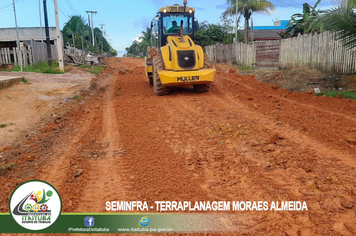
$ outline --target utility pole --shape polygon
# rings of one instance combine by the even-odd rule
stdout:
[[[44,10],[45,25],[46,37],[47,51],[48,63],[51,68],[52,65],[52,60],[51,47],[50,42],[49,29],[48,22],[47,7],[46,0],[43,0]]]
[[[104,36],[105,32],[104,34],[103,27],[106,25],[104,24],[99,24],[101,28],[102,36],[102,52],[104,52],[103,46],[104,44],[104,38],[105,40]]]
[[[40,0],[38,0],[39,8],[39,12],[40,26],[40,34],[41,42],[43,42],[43,35],[42,20],[41,7]]]
[[[16,10],[15,0],[13,0],[13,7],[14,11],[15,23],[16,28],[17,42],[17,49],[18,59],[21,70],[21,72],[23,71],[22,60],[22,56],[20,48],[19,38],[18,29],[17,23]]]
[[[91,14],[92,28],[92,34],[93,42],[93,46],[95,46],[95,42],[94,31],[94,24],[93,17],[93,13],[96,14],[97,12],[96,11],[92,11]]]
[[[95,14],[98,12],[96,11],[86,11],[88,14],[91,13],[91,24],[92,28],[91,26],[92,30],[92,41],[94,47],[95,45],[94,30],[94,27],[93,14]],[[89,19],[89,14],[88,17]],[[90,19],[89,20],[90,22]]]
[[[92,28],[92,34],[93,42],[93,46],[95,46],[95,42],[94,31],[94,27],[93,16],[93,12],[91,12],[91,16]]]
[[[252,43],[254,40],[254,29],[253,26],[254,28],[253,23],[253,19],[251,16],[251,33]]]
[[[64,65],[63,48],[63,41],[61,36],[59,19],[58,8],[57,0],[54,0],[55,14],[56,27],[57,43],[57,52],[58,56],[59,70],[62,72],[64,72]]]
[[[238,19],[238,0],[236,0],[236,24],[235,39],[235,43],[239,42],[238,41],[238,37],[237,39],[238,35],[238,28],[239,24]]]
[[[91,35],[90,33],[91,29],[90,18],[89,11],[86,11],[88,15],[88,19],[89,31],[89,41],[92,42]]]

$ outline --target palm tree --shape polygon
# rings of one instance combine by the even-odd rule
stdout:
[[[80,16],[72,16],[70,19],[65,25],[63,29],[63,32],[64,38],[72,38],[73,42],[75,41],[76,36],[82,35],[81,36],[86,35],[87,31],[84,18]]]
[[[325,14],[320,17],[316,22],[316,23],[312,25],[313,30],[316,31],[315,29],[321,28],[324,30],[328,30],[336,32],[336,39],[338,39],[349,49],[355,47],[356,43],[356,0],[338,0],[339,5],[331,9],[327,10]]]
[[[152,35],[151,36],[152,31],[151,28],[147,27],[146,30],[147,31],[142,31],[140,36],[139,39],[141,41],[139,45],[140,50],[145,54],[147,50],[147,47],[151,45],[151,41]]]
[[[245,39],[248,43],[249,37],[249,21],[253,12],[264,12],[269,14],[270,12],[275,10],[274,6],[270,1],[266,0],[226,0],[227,4],[232,6],[223,12],[223,16],[240,14],[238,15],[242,16],[241,15],[245,18]],[[238,12],[236,12],[236,3],[238,8]]]
[[[66,32],[66,33],[76,35],[81,35],[82,33],[85,29],[85,21],[83,17],[79,16],[72,16],[70,19],[65,25],[63,30],[67,31]]]
[[[138,46],[140,51],[143,52],[144,55],[146,55],[147,51],[147,47],[151,45],[152,31],[152,29],[148,27],[147,26],[146,31],[141,31],[141,36],[139,38],[140,42]]]

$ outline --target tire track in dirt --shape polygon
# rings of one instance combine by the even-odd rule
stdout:
[[[175,155],[171,150],[166,148],[162,135],[167,130],[166,121],[173,119],[167,115],[166,107],[161,105],[160,100],[166,98],[153,95],[151,90],[147,83],[142,80],[144,69],[145,68],[141,67],[136,69],[134,73],[122,78],[121,82],[120,99],[121,103],[117,106],[117,113],[122,114],[118,119],[123,145],[127,151],[126,161],[130,162],[130,167],[131,177],[135,183],[132,187],[136,191],[139,198],[148,201],[152,204],[154,201],[163,200],[192,199],[199,199],[199,196],[206,195],[197,187],[199,185],[186,170],[182,168],[184,161]]]
[[[82,178],[80,178],[83,172],[87,172],[86,160],[93,158],[93,150],[89,150],[87,146],[95,146],[97,145],[92,145],[98,141],[92,135],[96,126],[94,125],[95,121],[103,119],[100,114],[90,113],[88,107],[81,113],[73,113],[72,115],[78,117],[79,121],[76,127],[75,126],[68,136],[68,133],[60,138],[61,141],[52,147],[53,154],[47,163],[45,164],[46,168],[42,168],[37,178],[45,180],[53,185],[59,192],[62,198],[63,203],[63,211],[70,211],[78,205],[78,197],[81,193]]]
[[[343,161],[344,163],[353,167],[356,167],[356,162],[355,155],[350,154],[341,149],[337,150],[330,148],[324,144],[313,137],[309,137],[308,134],[303,133],[297,130],[293,126],[284,123],[275,125],[271,120],[269,116],[264,117],[260,115],[258,115],[258,111],[254,111],[250,109],[239,100],[236,100],[231,92],[224,86],[220,83],[217,89],[221,91],[224,95],[221,101],[224,102],[229,101],[239,107],[239,110],[243,110],[246,117],[253,117],[254,120],[270,130],[275,130],[282,137],[288,137],[288,139],[298,143],[304,148],[308,148],[313,150],[318,156],[322,156],[332,161]],[[294,103],[299,106],[305,106],[305,104],[302,104],[288,100],[289,99],[283,99]],[[354,121],[356,127],[356,120],[345,116],[345,118]],[[321,109],[317,108],[315,110],[322,111]],[[328,111],[323,109],[323,112],[330,112]],[[245,87],[249,88],[249,86],[243,85]],[[310,108],[314,107],[308,105]],[[252,88],[250,90],[256,90]],[[341,116],[343,114],[337,114]],[[298,112],[297,108],[295,111]],[[231,82],[228,78],[227,80]],[[219,82],[215,83],[218,84]]]
[[[267,93],[263,91],[259,90],[245,84],[237,82],[236,80],[231,79],[227,77],[224,77],[223,79],[228,81],[239,85],[247,89],[251,90],[255,92],[261,93],[264,95],[271,96],[290,103],[300,106],[309,108],[315,110],[316,110],[322,113],[328,113],[332,115],[335,115],[340,116],[343,118],[348,119],[354,122],[356,122],[355,114],[354,116],[352,116],[343,114],[343,113],[331,111],[329,110],[321,109],[314,105],[305,104],[300,102],[291,100],[292,99],[281,97],[283,96],[275,95],[276,94],[271,95],[271,93]]]
[[[257,175],[260,183],[254,183],[256,189],[264,189],[267,185],[270,192],[274,192],[278,189],[277,194],[273,194],[268,197],[265,193],[261,195],[270,200],[276,199],[281,200],[290,199],[299,200],[303,199],[309,201],[314,209],[320,208],[318,204],[323,201],[315,202],[315,197],[309,199],[308,195],[315,195],[315,193],[308,188],[314,188],[318,181],[323,181],[321,177],[314,182],[312,178],[322,173],[318,170],[312,170],[314,165],[321,165],[320,169],[323,173],[323,178],[330,179],[327,175],[333,176],[338,175],[353,176],[352,168],[345,167],[337,159],[345,160],[347,155],[341,151],[334,152],[331,148],[326,148],[325,144],[317,143],[306,135],[296,131],[292,128],[288,128],[280,125],[274,125],[268,117],[264,118],[257,112],[238,102],[230,96],[230,91],[225,91],[225,86],[221,84],[217,85],[218,78],[215,82],[215,89],[223,91],[216,93],[213,88],[212,92],[214,97],[200,107],[192,106],[197,99],[195,95],[190,97],[190,90],[176,89],[185,94],[173,95],[172,101],[165,99],[165,107],[170,107],[171,109],[166,111],[171,117],[174,114],[180,114],[182,124],[175,127],[169,127],[166,135],[167,143],[171,142],[176,144],[169,146],[177,153],[188,156],[187,161],[193,163],[187,163],[187,167],[190,171],[194,172],[197,178],[202,177],[213,183],[215,178],[216,186],[222,183],[216,182],[216,175],[204,176],[198,169],[204,169],[204,163],[208,161],[202,157],[209,155],[206,148],[202,148],[207,140],[195,142],[193,146],[190,143],[194,140],[201,140],[204,134],[199,134],[199,130],[202,130],[202,124],[207,125],[208,118],[204,120],[205,113],[198,109],[202,107],[206,110],[213,110],[217,108],[222,116],[225,111],[230,111],[237,110],[237,114],[242,113],[241,120],[248,123],[253,126],[257,126],[264,130],[269,130],[268,134],[264,139],[262,143],[253,144],[250,148],[257,149],[253,152],[248,153],[249,150],[245,150],[245,157],[241,160],[244,167],[241,171],[247,174],[250,168],[256,168],[255,162],[258,168],[261,164],[266,165],[266,162],[261,159],[259,152],[266,152],[261,148],[253,148],[253,146],[271,146],[287,145],[290,156],[299,155],[303,157],[290,167],[283,167],[286,161],[281,160],[282,168],[293,169],[288,171],[287,174],[277,169],[278,175],[271,174],[260,174],[255,172],[254,175]],[[311,222],[311,215],[307,213],[303,214],[285,212],[283,213],[275,213],[268,216],[269,222],[274,221],[281,222],[276,225],[291,224],[290,218],[302,217],[305,227],[296,227],[307,234],[312,232],[317,233],[326,232],[328,231],[315,231],[314,227],[323,221],[314,218]],[[233,150],[225,151],[235,145],[230,143],[222,148],[219,154],[223,156],[236,155]],[[325,204],[321,206],[324,209],[318,213],[323,220],[329,222],[329,215],[325,217],[321,217],[326,209]],[[329,204],[336,192],[331,191],[324,200]],[[216,198],[219,195],[214,194],[214,189],[210,188],[209,194]],[[295,176],[296,180],[288,181],[289,178],[285,179],[286,176]],[[223,182],[233,177],[228,175],[220,181]],[[347,191],[345,198],[350,200],[350,195],[351,191]],[[266,226],[261,219],[260,229]],[[178,138],[183,136],[185,141],[180,142]],[[301,166],[304,170],[298,170],[295,165]],[[236,194],[230,193],[229,196],[233,199]],[[302,183],[302,188],[299,187],[297,192],[294,186],[300,186]],[[206,188],[209,184],[204,183],[201,187]],[[317,173],[316,175],[307,173],[311,171]],[[256,180],[256,176],[252,176],[250,182],[254,179]],[[297,179],[301,177],[305,179],[301,181]],[[349,160],[352,161],[352,156],[349,155]],[[178,134],[179,130],[183,130],[180,135]],[[303,167],[303,160],[307,162]],[[226,117],[227,120],[231,120],[231,117]],[[199,167],[194,169],[194,164]],[[341,187],[342,191],[348,190]],[[196,130],[194,126],[201,128]],[[344,179],[351,183],[355,181],[352,181]],[[323,189],[324,195],[327,190]],[[199,96],[206,98],[203,94]],[[283,193],[284,198],[279,195]],[[249,199],[254,196],[250,194]],[[213,146],[218,146],[216,142]],[[294,151],[294,149],[299,149],[299,151]],[[303,156],[309,157],[307,160]],[[317,150],[321,147],[322,151]],[[269,165],[263,167],[269,168]],[[220,196],[226,196],[225,193]],[[266,179],[265,182],[260,180]],[[245,181],[248,181],[245,176]],[[338,164],[331,164],[336,162]]]
[[[243,174],[240,179],[236,175],[236,167],[230,168],[242,158],[238,149],[244,150],[245,142],[235,141],[234,138],[227,139],[221,138],[209,141],[209,128],[214,127],[214,121],[216,123],[229,121],[223,112],[233,108],[222,104],[217,106],[216,98],[204,97],[200,100],[213,100],[206,103],[202,102],[201,106],[210,111],[215,110],[217,114],[221,114],[221,118],[216,117],[212,122],[208,120],[212,117],[205,117],[199,106],[191,107],[198,104],[195,101],[200,99],[191,98],[181,99],[180,102],[171,105],[171,112],[179,114],[184,117],[187,122],[178,127],[173,127],[166,137],[168,143],[174,143],[171,147],[183,156],[186,156],[186,167],[195,174],[199,174],[198,178],[207,180],[200,185],[209,192],[208,195],[213,199],[234,201],[240,198],[246,199],[245,194],[240,194],[241,190],[248,193],[248,188],[242,187],[248,185],[256,189],[263,189],[267,183],[271,189],[285,189],[284,193],[291,190],[284,187],[293,183],[286,183],[277,179],[271,179],[264,181],[259,180],[257,183],[249,180],[244,175],[248,174],[249,170],[245,166],[254,166],[247,162],[265,164],[252,152],[246,153],[246,157],[244,165]],[[256,228],[258,224],[252,220],[246,220],[253,215],[255,220],[260,218],[261,214],[243,214],[239,213],[239,218],[244,215],[244,223],[252,228]],[[277,195],[273,194],[269,196],[264,193],[263,199],[272,201],[274,199],[282,200]],[[177,133],[181,129],[181,136],[184,136],[185,143],[168,137],[180,136]],[[262,199],[256,196],[250,195],[246,198],[257,201]],[[274,214],[275,216],[271,219],[282,221],[283,217],[278,214]],[[300,200],[297,196],[288,194],[289,199]],[[207,129],[194,129],[194,127],[201,127],[201,124],[205,124]],[[257,174],[261,180],[267,177],[260,174]],[[239,118],[241,123],[248,123],[246,120]],[[283,213],[283,215],[294,215],[290,213]],[[228,217],[232,220],[236,215]],[[196,140],[194,145],[189,144]],[[210,107],[209,103],[214,105]]]
[[[80,199],[81,204],[74,210],[78,212],[105,212],[105,206],[104,201],[119,200],[127,200],[126,188],[122,176],[125,171],[121,164],[123,156],[123,150],[120,143],[117,123],[115,122],[116,116],[114,105],[114,98],[117,80],[117,76],[115,73],[109,76],[110,80],[112,81],[104,95],[103,99],[102,112],[103,113],[102,134],[92,134],[100,137],[103,145],[104,151],[100,158],[92,161],[90,161],[90,174],[86,180],[88,182],[87,186],[83,189],[83,193]],[[100,196],[100,201],[98,204],[98,193]]]
[[[130,174],[132,194],[143,200],[148,201],[149,205],[154,205],[154,201],[214,201],[226,198],[222,195],[216,194],[210,194],[211,190],[205,188],[202,182],[205,182],[205,176],[198,171],[194,172],[186,165],[187,161],[186,156],[190,154],[187,148],[182,148],[178,147],[178,151],[172,147],[168,137],[173,137],[176,139],[171,142],[178,142],[178,140],[189,140],[189,136],[193,131],[183,132],[179,131],[179,125],[185,126],[182,119],[190,120],[190,117],[185,117],[174,109],[176,100],[177,99],[170,96],[160,97],[155,96],[152,91],[152,87],[148,87],[148,81],[142,80],[144,68],[140,67],[135,69],[133,73],[119,79],[121,86],[120,93],[120,103],[117,108],[117,114],[121,114],[118,118],[120,133],[126,138],[122,138],[123,145],[127,151],[125,158]],[[228,218],[232,218],[225,224],[230,224],[235,221],[235,225],[241,227],[241,232],[247,228],[247,224],[243,225],[246,222],[253,222],[252,218],[241,214]],[[193,142],[191,148],[195,148]],[[140,94],[135,92],[140,90]]]
[[[184,97],[180,94],[165,98],[160,98],[163,106],[168,117],[161,126],[164,127],[164,136],[167,144],[175,152],[176,156],[185,159],[185,167],[193,174],[195,178],[201,182],[200,187],[208,193],[206,197],[217,200],[226,200],[226,194],[230,194],[230,200],[236,200],[236,195],[237,191],[224,190],[220,183],[216,179],[216,174],[214,174],[214,170],[219,172],[224,170],[219,169],[219,162],[224,161],[221,157],[233,156],[236,153],[224,150],[227,146],[219,147],[214,150],[213,146],[220,146],[216,143],[212,143],[212,148],[202,141],[206,135],[200,131],[206,132],[207,130],[202,128],[203,124],[209,127],[214,122],[207,122],[206,118],[202,115],[196,107],[192,107],[191,102],[199,99],[195,98],[197,94],[184,94]],[[211,171],[207,171],[204,165],[204,156],[211,155],[217,159]],[[216,98],[209,99],[212,105],[210,108],[206,103],[204,106],[207,110],[219,107],[221,111],[229,110],[231,107],[226,108],[226,106],[217,105]],[[249,222],[248,226],[256,225],[253,221],[244,215],[245,221]],[[230,178],[234,179],[234,175],[231,171],[229,176],[224,176],[225,181]],[[208,99],[210,95],[198,95]],[[274,184],[273,188],[278,189],[278,185]],[[174,118],[179,114],[180,119]],[[155,130],[161,130],[160,126]],[[199,148],[204,150],[201,152],[198,150]],[[241,215],[237,218],[241,219]],[[185,90],[180,89],[181,92]]]
[[[226,93],[230,94],[230,99],[237,101],[269,118],[271,123],[287,126],[320,142],[325,143],[334,149],[347,153],[352,156],[356,151],[356,137],[355,122],[351,119],[344,118],[339,115],[333,115],[335,110],[341,111],[349,117],[356,117],[356,106],[354,100],[336,99],[325,97],[315,97],[310,94],[300,93],[291,93],[285,90],[278,90],[265,84],[257,82],[253,77],[242,77],[238,75],[227,75],[222,78],[227,86],[225,86]],[[256,89],[252,90],[241,89],[240,83],[246,83],[255,85]],[[296,103],[291,106],[282,99],[274,99],[274,95],[285,97],[289,100],[293,99]],[[305,103],[311,104],[309,108],[304,107]],[[312,108],[318,105],[320,108],[314,109]],[[232,77],[237,81],[231,82]]]

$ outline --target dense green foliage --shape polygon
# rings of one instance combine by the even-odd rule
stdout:
[[[124,57],[139,57],[143,56],[143,55],[148,52],[145,52],[148,50],[141,50],[139,46],[139,45],[141,43],[136,40],[134,40],[131,45],[130,47],[125,48],[125,49],[127,53],[128,54],[124,54]]]
[[[235,37],[235,33],[233,32],[233,28],[231,25],[225,24],[222,25],[218,24],[209,24],[208,22],[204,21],[204,22],[200,23],[198,32],[197,32],[195,36],[195,40],[194,40],[196,44],[202,46],[202,47],[219,43],[226,44],[232,44],[233,42],[233,38]],[[244,39],[243,34],[242,36],[240,32],[238,32],[238,37],[240,42],[245,40]]]
[[[87,50],[97,54],[102,53],[109,53],[110,56],[117,56],[117,51],[112,48],[104,36],[102,31],[98,27],[94,28],[94,34],[95,46],[92,45],[91,40],[91,30],[89,26],[85,22],[84,18],[80,16],[72,16],[68,22],[65,25],[62,32],[63,34],[63,39],[65,46],[69,45],[79,49]]]
[[[151,46],[151,37],[153,41],[152,35],[152,31],[151,28],[147,27],[146,30],[141,32],[141,36],[139,37],[139,41],[135,40],[132,43],[130,47],[125,48],[126,52],[128,53],[123,56],[134,57],[141,57],[146,56],[147,52],[147,47],[150,46]]]
[[[332,31],[337,32],[336,37],[338,39],[349,49],[355,47],[356,43],[356,0],[338,0],[335,2],[339,3],[337,6],[326,11],[326,13],[321,16],[312,24],[311,29],[316,32],[319,29]]]
[[[321,0],[318,0],[314,6],[314,7],[310,6],[308,3],[304,3],[303,6],[303,12],[302,14],[298,13],[291,16],[291,20],[288,22],[286,31],[280,35],[283,38],[296,36],[300,34],[306,34],[311,32],[311,25],[326,11],[318,10],[316,9]],[[314,30],[319,32],[322,30],[319,28]]]
[[[340,40],[346,47],[348,49],[354,48],[356,44],[356,0],[334,0],[337,4],[336,6],[330,9],[326,10],[317,10],[316,8],[321,0],[318,0],[316,4],[312,7],[306,3],[303,4],[303,14],[296,14],[292,15],[291,19],[287,25],[288,29],[284,32],[281,32],[280,35],[282,38],[298,36],[296,35],[300,34],[315,33],[319,33],[325,31],[331,31],[335,32],[336,39]]]

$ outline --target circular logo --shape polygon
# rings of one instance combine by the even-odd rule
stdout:
[[[61,199],[56,189],[51,185],[43,181],[37,180],[32,180],[21,184],[15,189],[11,196],[9,204],[10,213],[16,222],[23,227],[30,230],[41,230],[46,228],[53,224],[57,219],[60,215],[62,206]]]

